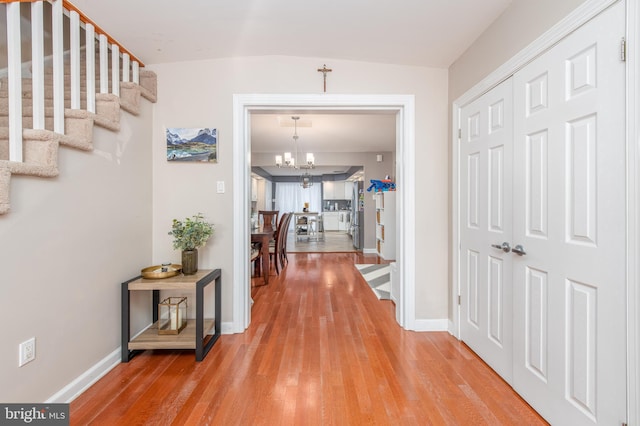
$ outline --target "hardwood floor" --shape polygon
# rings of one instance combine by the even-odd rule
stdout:
[[[269,285],[253,288],[252,324],[245,333],[221,337],[204,361],[196,364],[192,351],[145,351],[127,364],[121,364],[71,403],[71,424],[80,425],[341,425],[345,424],[412,425],[528,425],[547,424],[514,391],[464,345],[445,332],[416,333],[403,330],[395,323],[393,302],[378,300],[353,267],[353,263],[377,263],[375,256],[352,253],[289,253],[290,263],[280,275],[271,278]]]

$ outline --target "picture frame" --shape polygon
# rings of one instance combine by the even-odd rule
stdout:
[[[166,129],[167,162],[187,162],[218,163],[218,140],[217,129],[209,127],[193,128],[172,127]]]

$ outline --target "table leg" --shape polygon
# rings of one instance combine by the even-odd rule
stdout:
[[[269,238],[264,238],[262,242],[262,267],[264,279],[265,284],[268,284],[269,278],[270,267],[269,246]]]

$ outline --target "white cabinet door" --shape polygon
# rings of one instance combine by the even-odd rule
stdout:
[[[328,181],[330,182],[323,182],[323,199],[326,200],[331,200],[335,199],[334,196],[334,182]]]
[[[251,200],[254,201],[258,201],[258,183],[257,179],[253,178],[252,177],[251,184],[252,182],[251,191]]]
[[[514,283],[514,364],[513,387],[551,424],[577,425],[591,424],[608,425],[621,424],[625,417],[626,404],[625,275],[625,131],[624,121],[625,87],[625,65],[619,59],[620,41],[625,34],[625,4],[619,1],[514,75],[514,189],[514,225],[513,244],[522,245],[526,255],[513,255]]]
[[[339,199],[343,199],[344,189],[344,182],[342,181],[334,181],[333,184],[333,188],[334,194],[333,192],[334,199],[338,200]]]
[[[324,229],[327,231],[338,231],[339,229],[339,221],[338,212],[324,212],[323,215],[323,221]]]
[[[353,196],[353,189],[354,183],[352,182],[345,181],[344,186],[344,199],[347,200],[352,200]]]
[[[512,80],[511,78],[462,109],[461,119],[462,133],[460,148],[461,191],[460,196],[460,233],[461,237],[460,258],[461,267],[460,288],[461,299],[460,312],[460,325],[461,339],[510,384],[512,376],[512,285],[511,254],[500,249],[503,243],[511,244],[512,224],[512,139],[513,135]]]

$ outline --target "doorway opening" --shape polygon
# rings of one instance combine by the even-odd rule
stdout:
[[[251,320],[250,276],[249,265],[251,170],[251,142],[250,127],[251,113],[268,110],[297,111],[359,111],[363,112],[386,111],[396,113],[396,174],[398,190],[398,236],[396,245],[399,291],[396,308],[396,319],[400,326],[409,330],[415,330],[415,246],[411,243],[414,239],[406,237],[415,235],[415,161],[414,157],[415,145],[415,112],[414,97],[409,95],[261,95],[234,95],[233,131],[234,167],[234,210],[238,219],[234,223],[233,332],[240,333],[247,328]]]

